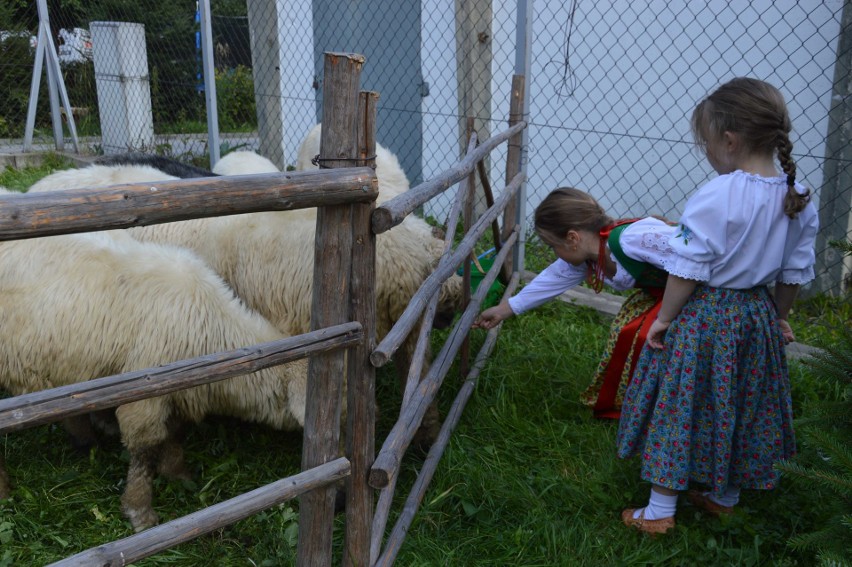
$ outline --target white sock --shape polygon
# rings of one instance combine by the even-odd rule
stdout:
[[[672,517],[675,515],[676,506],[678,498],[678,493],[670,496],[656,491],[652,489],[648,505],[644,508],[637,509],[632,516],[637,520],[644,510],[644,518],[648,520],[654,520]]]
[[[732,507],[736,506],[739,500],[740,491],[739,487],[728,486],[725,492],[722,496],[717,496],[710,492],[705,492],[702,494],[714,502],[722,506],[728,507]]]

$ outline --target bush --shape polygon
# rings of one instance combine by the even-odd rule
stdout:
[[[256,114],[252,70],[238,64],[236,68],[223,71],[215,71],[219,123],[223,130],[253,129],[256,125]]]

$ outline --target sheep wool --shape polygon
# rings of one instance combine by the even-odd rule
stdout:
[[[118,230],[111,233],[77,234],[0,243],[0,349],[0,387],[16,395],[140,369],[283,338],[285,334],[243,304],[214,272],[189,250],[141,242]],[[158,467],[166,473],[183,474],[182,451],[173,435],[177,423],[201,421],[208,414],[227,415],[292,431],[304,426],[307,362],[302,360],[249,374],[123,405],[115,410],[122,439],[131,456],[121,507],[137,531],[158,523],[152,504],[153,478]],[[0,466],[0,497],[8,496],[10,488],[5,470]]]

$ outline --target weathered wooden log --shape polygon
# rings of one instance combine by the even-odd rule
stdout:
[[[470,370],[454,401],[435,442],[430,449],[388,540],[383,553],[371,561],[371,565],[386,567],[393,565],[408,530],[427,490],[450,439],[475,388],[478,377],[493,349],[503,322],[488,331],[485,341],[480,349]],[[519,273],[514,273],[503,295],[503,299],[509,298],[517,287],[519,280]]]
[[[203,535],[227,526],[319,487],[332,485],[349,474],[349,462],[342,457],[312,469],[280,480],[191,514],[149,529],[135,535],[90,549],[51,564],[50,567],[122,567]],[[210,565],[216,564],[215,558],[210,558]]]
[[[368,565],[370,549],[370,534],[373,512],[373,491],[368,484],[368,477],[375,455],[375,370],[369,362],[369,355],[376,343],[376,311],[375,288],[376,238],[370,227],[373,204],[353,207],[353,229],[356,236],[352,252],[351,308],[350,319],[361,323],[364,328],[363,340],[349,354],[347,381],[347,425],[346,454],[351,463],[351,473],[346,480],[346,522],[343,561],[344,566]],[[376,144],[375,139],[376,109],[378,93],[361,91],[359,99],[358,138],[361,163],[370,167],[375,163]]]
[[[443,258],[430,276],[426,278],[418,291],[414,294],[405,310],[393,327],[372,353],[370,359],[374,366],[380,367],[386,364],[408,335],[426,307],[428,301],[437,290],[441,283],[451,276],[455,269],[473,249],[474,245],[489,227],[490,223],[503,211],[509,200],[513,198],[523,180],[523,176],[519,174],[505,189],[492,208],[485,212],[471,228],[452,254]]]
[[[476,149],[469,153],[459,162],[433,179],[427,181],[384,203],[374,211],[372,224],[374,233],[379,234],[386,231],[400,223],[405,217],[434,196],[444,191],[471,173],[476,167],[476,163],[482,160],[489,152],[526,127],[526,122],[521,122],[505,131],[482,142]]]
[[[64,191],[14,195],[3,195],[0,199],[0,241],[82,232],[117,229],[197,218],[263,211],[283,210],[330,205],[373,202],[379,192],[372,168],[359,167],[338,171],[294,172],[203,178],[131,184],[95,189],[76,189]]]
[[[424,364],[426,351],[429,341],[429,336],[437,309],[439,293],[434,293],[431,298],[422,318],[420,331],[405,384],[401,408],[407,404],[422,376],[422,368]],[[468,192],[469,177],[465,177],[460,181],[456,196],[453,202],[453,206],[447,220],[447,226],[444,238],[444,245],[442,255],[442,260],[451,251],[463,202],[463,198]],[[469,143],[468,151],[472,151],[477,142],[475,131]]]
[[[350,287],[353,245],[353,210],[351,205],[319,206],[316,221],[316,252],[314,265],[311,330],[342,323],[349,318]],[[324,68],[323,122],[320,157],[321,168],[348,167],[358,156],[357,124],[360,74],[364,61],[363,55],[326,53]],[[343,379],[345,375],[345,351],[313,356],[309,362],[302,469],[306,470],[335,459],[339,450],[339,432]],[[333,486],[305,493],[300,499],[299,534],[297,554],[299,566],[330,566],[332,561],[332,539],[335,491]]]
[[[172,363],[151,369],[140,370],[39,391],[0,400],[0,432],[9,432],[111,407],[241,375],[304,358],[310,355],[336,350],[357,344],[362,340],[361,325],[355,321],[297,336]]]
[[[523,132],[519,131],[509,139],[507,147],[506,170],[506,183],[510,182],[522,169],[521,157],[522,159]],[[509,119],[509,126],[511,127],[522,121],[525,110],[523,106],[525,89],[525,77],[521,75],[513,75]],[[503,237],[507,236],[513,226],[521,220],[517,218],[519,209],[519,200],[523,198],[522,191],[518,191],[518,198],[511,202],[504,211],[503,224]],[[508,257],[501,271],[501,279],[506,282],[514,271],[514,258]]]
[[[467,332],[461,331],[469,329],[474,320],[478,316],[481,303],[492,283],[496,280],[502,260],[507,256],[518,235],[519,226],[515,230],[506,242],[506,246],[495,258],[494,266],[484,277],[479,288],[454,328],[450,339],[444,346],[434,361],[427,376],[422,379],[412,400],[404,409],[400,418],[390,432],[376,458],[370,474],[370,485],[379,489],[386,487],[391,477],[398,469],[404,452],[408,446],[428,407],[432,402],[455,357]]]

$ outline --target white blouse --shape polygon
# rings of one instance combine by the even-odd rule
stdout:
[[[744,289],[779,282],[789,284],[805,284],[814,278],[814,242],[818,228],[817,211],[811,202],[794,220],[784,214],[782,203],[787,190],[786,177],[767,178],[739,171],[719,176],[702,187],[688,200],[677,233],[669,241],[674,253],[667,258],[664,269],[674,276],[704,282],[713,287]],[[797,184],[796,190],[804,193],[804,188]]]
[[[541,272],[519,292],[508,300],[513,313],[519,314],[539,306],[560,295],[569,289],[582,283],[587,278],[588,268],[586,264],[575,266],[558,258],[557,260]],[[619,239],[623,251],[630,258],[648,263],[662,269],[673,252],[669,242],[677,231],[677,227],[669,225],[663,221],[655,218],[645,218],[637,221],[626,227],[621,233]],[[616,266],[616,273],[613,278],[605,278],[605,283],[619,291],[634,287],[635,280],[611,253],[610,255]]]

